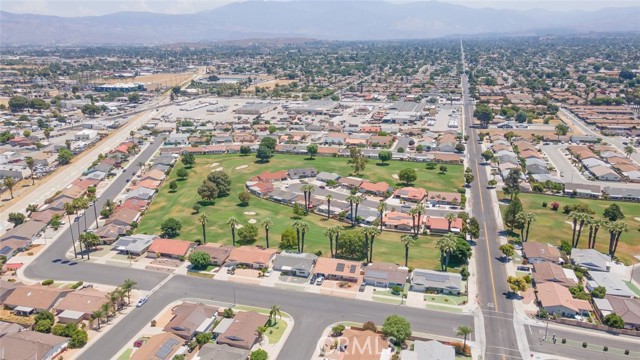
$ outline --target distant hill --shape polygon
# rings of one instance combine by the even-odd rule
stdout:
[[[607,8],[596,11],[553,12],[539,9],[522,11],[486,8],[481,9],[434,1],[424,1],[402,4],[379,1],[247,1],[233,3],[205,12],[175,15],[140,12],[123,12],[100,16],[66,18],[62,17],[0,12],[0,42],[4,45],[37,44],[143,44],[273,38],[311,38],[331,40],[374,40],[431,38],[452,35],[485,34],[528,34],[624,31],[640,31],[640,7]]]

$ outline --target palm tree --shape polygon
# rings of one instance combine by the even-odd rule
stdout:
[[[199,216],[198,221],[202,227],[203,243],[205,244],[207,243],[206,234],[206,225],[208,221],[208,218],[206,214],[203,213]]]
[[[272,305],[271,310],[270,308],[269,318],[270,322],[272,322],[274,326],[277,322],[275,321],[278,316],[281,320],[281,316],[282,318],[280,306],[276,305]]]
[[[600,228],[607,228],[608,224],[608,221],[604,219],[595,219],[592,221],[593,231],[593,235],[591,239],[590,240],[590,244],[589,249],[594,249],[596,244],[597,236],[598,232]]]
[[[304,193],[305,209],[308,212],[311,205],[311,195],[314,190],[314,186],[309,184],[306,184],[301,187]]]
[[[4,186],[5,186],[9,189],[11,198],[12,200],[14,197],[12,190],[16,183],[15,179],[11,177],[5,177],[3,181]]]
[[[567,215],[568,219],[572,221],[572,230],[573,228],[572,236],[572,248],[575,248],[575,237],[577,229],[577,224],[579,217],[578,212],[572,212]]]
[[[331,219],[330,218],[331,212],[331,201],[333,198],[334,197],[330,194],[328,194],[325,198],[325,199],[327,202],[327,220]]]
[[[80,233],[79,239],[80,237],[80,243],[84,244],[86,251],[87,249],[87,255],[89,261],[90,259],[90,255],[91,249],[99,244],[99,239],[98,235],[95,234],[90,232],[85,232],[81,234]]]
[[[142,161],[138,161],[138,163],[137,164],[139,168],[140,168],[142,173],[145,173],[146,168],[145,167],[145,163]]]
[[[414,207],[409,210],[409,214],[411,215],[412,219],[412,230],[413,234],[417,236],[418,232],[416,228],[416,217],[418,212],[417,208]]]
[[[305,235],[309,230],[309,224],[305,222],[301,222],[302,224],[300,229],[301,233],[301,244],[300,251],[301,253],[304,252],[305,240]]]
[[[421,231],[421,221],[422,213],[423,213],[425,209],[423,204],[421,203],[420,203],[416,206],[417,214],[417,220],[416,235],[419,235]]]
[[[126,279],[123,283],[121,287],[123,292],[126,292],[127,296],[127,303],[130,303],[130,296],[131,292],[133,289],[137,284],[134,280],[128,279]]]
[[[271,219],[268,217],[261,222],[261,224],[265,231],[266,247],[267,248],[269,248],[269,230],[273,223]]]
[[[457,242],[456,237],[453,233],[449,233],[444,236],[438,239],[435,244],[440,251],[441,255],[441,264],[445,272],[447,270],[450,257],[451,253],[455,251]]]
[[[364,202],[365,198],[364,195],[359,195],[361,196],[355,196],[354,202],[355,206],[355,213],[352,220],[354,226],[357,225],[358,221],[357,219],[358,217],[358,213],[359,205]]]
[[[236,246],[235,243],[235,232],[236,228],[239,224],[239,222],[236,218],[232,216],[227,220],[226,225],[230,227],[232,238],[232,243],[234,247]]]
[[[377,207],[377,211],[379,212],[380,231],[384,230],[383,229],[383,219],[384,213],[386,210],[386,204],[384,201],[380,201],[380,202]]]
[[[118,306],[118,300],[120,299],[119,288],[117,288],[110,292],[108,294],[109,300],[111,303],[113,317],[114,315],[115,317]]]
[[[456,335],[458,336],[462,336],[464,337],[463,346],[463,353],[465,348],[466,350],[466,343],[468,335],[470,335],[473,331],[473,329],[471,327],[467,326],[459,326],[457,329]]]
[[[415,244],[416,238],[414,235],[410,235],[406,234],[401,236],[401,242],[403,245],[405,249],[405,267],[409,267],[408,266],[409,248]]]
[[[100,330],[101,324],[101,320],[104,315],[104,311],[101,309],[99,309],[95,311],[91,314],[92,319],[97,320],[98,330]]]
[[[452,222],[458,217],[453,213],[449,213],[445,215],[445,217],[448,223],[448,231],[452,230],[451,229],[451,226]]]
[[[112,305],[108,302],[106,302],[101,305],[100,309],[103,313],[103,315],[106,319],[108,322],[111,306]],[[110,299],[110,296],[109,297]]]
[[[130,131],[130,135],[132,140],[130,140],[134,143],[135,143],[135,139],[134,137],[135,133],[132,129],[132,131]]]
[[[613,258],[617,249],[618,244],[622,233],[628,231],[629,229],[628,225],[622,220],[619,220],[614,222],[609,223],[608,230],[610,234],[609,255]]]
[[[328,238],[330,243],[330,254],[333,259],[335,256],[333,244],[335,238],[340,230],[341,229],[337,226],[332,226],[334,227],[327,228],[324,232],[324,236]],[[336,251],[337,249],[337,244],[336,246]]]
[[[348,201],[350,206],[350,210],[351,222],[353,226],[355,224],[354,219],[355,219],[354,210],[354,203],[359,200],[356,199],[358,198],[356,195],[352,194],[346,198],[347,203]]]
[[[367,262],[370,263],[372,262],[373,246],[375,238],[381,232],[375,227],[364,227],[362,230],[365,240],[365,249],[367,252],[366,257],[367,255]]]
[[[88,199],[89,201],[92,205],[94,210],[94,214],[96,225],[96,229],[98,229],[99,225],[98,221],[97,204],[96,206],[97,198],[95,194],[91,194],[89,198]]]
[[[528,212],[521,212],[516,215],[516,221],[522,225],[521,232],[521,238],[522,242],[528,241],[530,227],[532,223],[536,221],[535,214]]]
[[[72,241],[72,243],[74,251],[74,257],[77,258],[77,253],[75,243],[75,239],[73,233],[73,229],[71,219],[71,215],[75,213],[76,210],[73,203],[72,202],[68,202],[64,204],[64,208],[65,212],[68,216],[68,220],[70,225],[70,229]]]
[[[584,213],[579,213],[578,222],[578,228],[576,236],[576,244],[575,246],[577,249],[581,235],[582,230],[585,224],[589,222],[591,218],[590,214]]]
[[[35,183],[34,173],[33,170],[35,166],[35,162],[33,158],[29,156],[27,157],[25,157],[25,162],[31,173],[32,185],[36,184]]]
[[[633,153],[635,152],[635,148],[631,145],[627,145],[624,149],[624,153],[626,154],[627,158],[630,158]]]
[[[304,222],[300,220],[295,220],[292,225],[291,227],[296,231],[297,243],[297,251],[301,253],[301,233],[303,226]]]

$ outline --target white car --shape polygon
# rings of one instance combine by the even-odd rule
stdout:
[[[140,307],[142,306],[147,302],[148,298],[147,296],[144,297],[138,300],[138,303],[137,301],[136,307]]]
[[[272,275],[273,271],[274,270],[270,269],[266,271],[264,275],[266,277],[268,277]]]

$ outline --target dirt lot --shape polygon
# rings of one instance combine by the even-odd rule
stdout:
[[[155,74],[122,79],[121,78],[107,79],[94,79],[95,82],[100,82],[110,84],[126,82],[158,83],[164,84],[168,86],[173,86],[182,82],[186,80],[194,74],[191,73],[162,73],[158,74]]]
[[[281,86],[290,84],[291,83],[297,81],[295,80],[271,80],[264,82],[257,85],[250,86],[247,90],[248,91],[254,91],[256,86],[258,86],[262,88],[266,88],[270,90],[274,89],[276,85],[276,84]]]

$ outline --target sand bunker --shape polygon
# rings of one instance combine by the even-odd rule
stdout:
[[[218,163],[214,163],[209,166],[211,167],[215,167],[221,165]]]
[[[248,167],[248,165],[244,164],[246,165],[241,165],[234,168],[237,170],[243,169]]]
[[[247,215],[251,216],[256,215],[256,212],[250,211],[248,211],[243,213],[245,214],[243,215]]]
[[[257,223],[257,220],[252,218],[253,219],[249,219],[248,222],[249,224],[253,224]]]
[[[399,179],[398,174],[392,174],[392,176],[391,174],[392,178],[397,179]]]
[[[221,167],[219,167],[217,168],[212,170],[212,172],[219,171],[221,171],[225,168]]]

